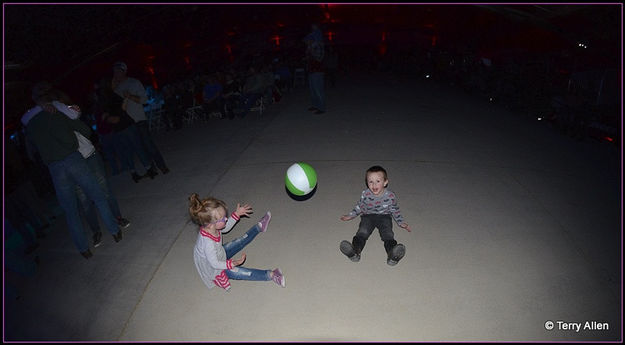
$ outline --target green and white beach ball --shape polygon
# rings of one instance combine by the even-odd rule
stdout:
[[[309,164],[300,162],[294,164],[289,167],[286,173],[285,182],[288,191],[297,196],[304,196],[311,192],[315,187],[317,183],[317,176],[315,170]]]

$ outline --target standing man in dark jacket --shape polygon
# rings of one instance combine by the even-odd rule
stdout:
[[[78,142],[74,130],[88,138],[91,134],[90,128],[80,120],[73,120],[62,114],[49,112],[50,107],[45,106],[52,101],[46,98],[48,89],[40,83],[33,88],[33,100],[44,109],[30,120],[26,128],[26,135],[37,149],[44,163],[48,166],[56,192],[59,203],[64,210],[71,236],[79,252],[87,259],[92,256],[85,234],[82,221],[78,209],[78,204],[76,196],[76,184],[81,187],[89,199],[94,202],[106,227],[113,236],[116,242],[122,239],[122,233],[110,208],[104,192],[98,183],[96,178],[89,168],[86,161],[78,150]]]

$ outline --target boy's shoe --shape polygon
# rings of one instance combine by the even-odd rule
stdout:
[[[360,254],[356,253],[351,242],[344,240],[340,243],[340,249],[343,254],[347,256],[350,260],[354,262],[358,262],[360,259]]]
[[[391,266],[395,265],[402,259],[405,254],[405,246],[402,244],[396,244],[392,249],[387,260],[387,264]]]
[[[277,268],[273,270],[273,275],[272,279],[275,283],[284,288],[285,286],[285,278],[279,268]]]
[[[120,227],[124,229],[130,226],[130,221],[122,217],[118,217],[120,218],[117,218],[117,222]]]
[[[102,242],[102,232],[96,232],[93,236],[93,244],[94,248],[96,248],[100,246]]]
[[[260,232],[266,232],[268,224],[270,221],[271,217],[271,213],[272,212],[268,211],[267,212],[263,217],[258,224],[259,224],[260,230]]]
[[[118,242],[122,240],[122,232],[120,229],[117,234],[113,235],[113,237],[116,243],[117,242]]]
[[[87,251],[83,252],[81,252],[81,255],[86,259],[88,259],[94,255],[92,253],[88,248]]]

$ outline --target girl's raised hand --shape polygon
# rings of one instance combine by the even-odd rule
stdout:
[[[253,213],[253,210],[251,206],[247,204],[244,204],[242,207],[238,202],[237,207],[237,208],[235,212],[239,217],[244,216],[248,216]]]

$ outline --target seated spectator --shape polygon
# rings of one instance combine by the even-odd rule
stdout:
[[[274,96],[275,86],[275,76],[273,72],[267,67],[263,67],[260,74],[261,76],[261,80],[263,91],[262,93],[266,100],[270,100],[279,101],[279,95],[277,100]]]
[[[170,84],[163,87],[162,93],[164,101],[165,116],[167,125],[167,129],[168,131],[172,129],[177,130],[182,128],[182,118],[183,110],[181,110],[180,98],[177,93],[177,85],[173,84]]]
[[[293,81],[293,77],[290,71],[289,67],[279,61],[278,61],[274,70],[274,74],[279,77],[275,82],[280,91],[289,90],[291,85]]]
[[[255,68],[251,66],[248,71],[248,76],[242,88],[242,103],[243,111],[240,116],[245,117],[252,107],[263,95],[266,89],[265,83],[261,74],[257,72]]]
[[[224,118],[226,112],[224,108],[224,100],[222,95],[223,91],[223,87],[218,81],[215,75],[209,75],[203,89],[203,109],[206,114],[209,114],[215,111],[219,111],[221,114],[220,118]]]
[[[226,112],[226,116],[230,119],[234,119],[234,110],[239,108],[240,98],[241,100],[240,86],[239,82],[235,80],[231,73],[227,73],[225,77],[225,83],[223,91],[224,105]]]
[[[179,99],[181,103],[181,105],[185,110],[192,107],[196,106],[195,93],[195,85],[192,79],[188,79],[180,83],[178,90]]]

